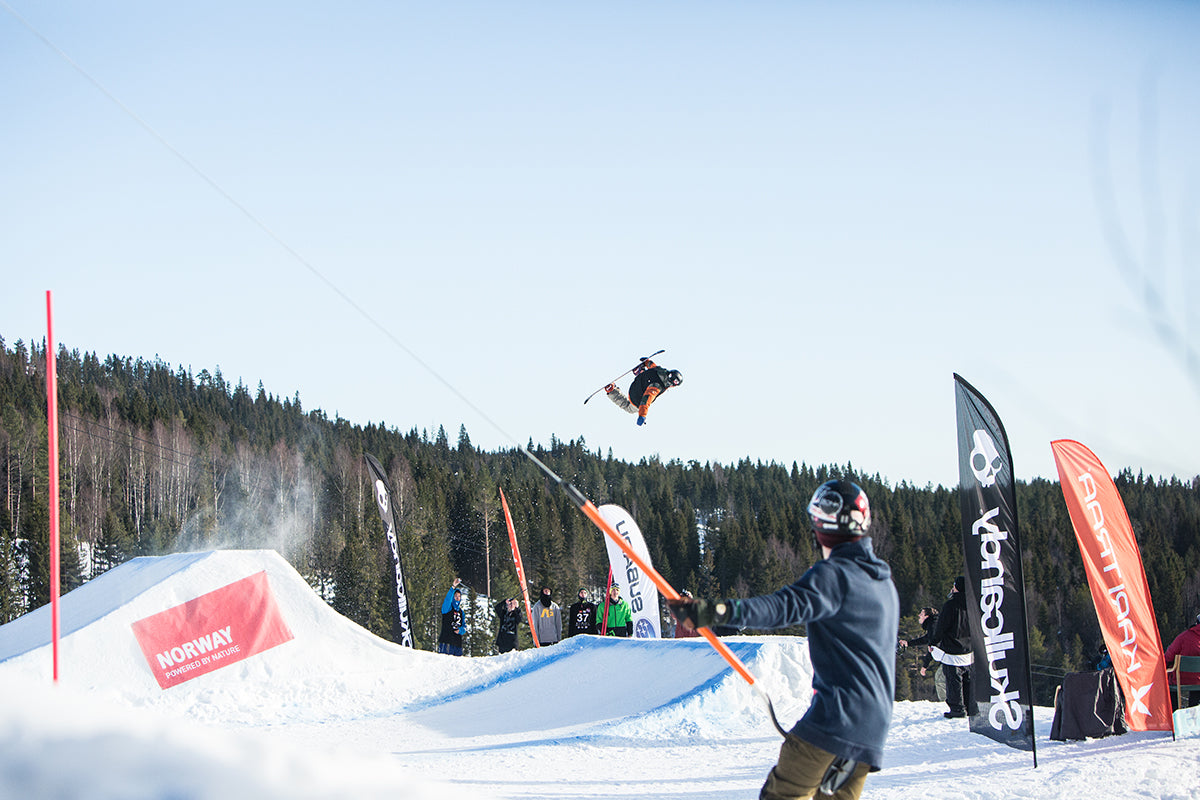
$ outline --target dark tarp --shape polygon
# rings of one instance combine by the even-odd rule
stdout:
[[[1127,733],[1128,728],[1124,716],[1125,705],[1124,698],[1112,667],[1099,671],[1071,673],[1066,675],[1055,702],[1055,714],[1051,730],[1050,739],[1059,741],[1106,737],[1110,735]]]

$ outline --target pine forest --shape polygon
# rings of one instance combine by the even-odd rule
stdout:
[[[562,491],[517,448],[488,453],[475,448],[463,425],[455,433],[357,424],[303,408],[298,394],[288,398],[226,382],[219,369],[194,374],[161,361],[58,350],[61,591],[67,592],[130,558],[217,549],[272,549],[283,555],[332,608],[382,637],[391,638],[395,599],[394,566],[363,454],[375,455],[388,473],[417,647],[435,648],[442,599],[456,575],[469,587],[467,655],[494,653],[495,627],[485,600],[519,595],[499,490],[508,498],[531,592],[548,585],[565,609],[581,586],[599,595],[609,571],[603,537]],[[615,503],[631,512],[645,536],[654,565],[673,586],[707,597],[759,595],[794,581],[819,555],[805,509],[815,487],[832,476],[859,482],[871,500],[874,549],[891,565],[901,602],[901,637],[919,636],[918,610],[940,606],[963,565],[958,498],[955,488],[893,484],[857,465],[776,464],[745,459],[733,465],[644,459],[630,464],[578,441],[553,439],[526,448],[596,504]],[[0,341],[0,624],[49,602],[49,496],[44,346]],[[1048,705],[1062,673],[1090,668],[1102,640],[1082,562],[1058,482],[1039,479],[1016,483],[1036,702]],[[1139,543],[1161,634],[1168,642],[1200,612],[1200,477],[1148,477],[1124,468],[1115,478]],[[932,680],[918,676],[915,649],[898,649],[897,699],[932,699]],[[532,646],[524,626],[520,647]]]

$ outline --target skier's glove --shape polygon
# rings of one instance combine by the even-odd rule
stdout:
[[[642,416],[638,416],[636,424],[640,426],[644,425],[646,421],[646,418]]]
[[[715,625],[726,625],[732,619],[735,601],[729,600],[713,601],[688,597],[681,598],[667,601],[670,612],[679,624],[690,630],[702,627],[711,627]]]

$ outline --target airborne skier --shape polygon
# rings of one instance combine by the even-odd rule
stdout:
[[[682,383],[681,373],[677,370],[669,370],[657,365],[648,357],[643,357],[640,364],[632,370],[636,377],[629,388],[628,398],[617,389],[615,383],[608,384],[604,389],[609,399],[620,408],[632,414],[637,414],[637,425],[644,425],[650,404],[666,390]]]

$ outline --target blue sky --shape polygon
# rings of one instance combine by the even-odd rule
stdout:
[[[1200,47],[1200,5],[1193,3],[403,3],[169,3],[0,0],[0,264],[0,335],[9,343],[45,336],[44,291],[54,291],[57,341],[71,349],[144,357],[224,375],[356,422],[468,432],[478,447],[574,438],[624,459],[849,463],[897,483],[957,483],[952,373],[959,372],[992,402],[1008,430],[1018,477],[1056,477],[1049,441],[1074,437],[1091,447],[1110,468],[1189,477],[1200,474],[1200,377],[1185,352],[1200,349]],[[686,380],[656,403],[644,428],[591,392],[651,350]]]

